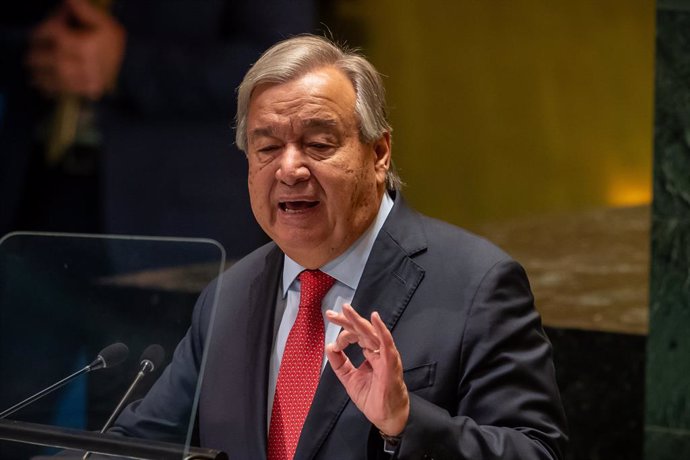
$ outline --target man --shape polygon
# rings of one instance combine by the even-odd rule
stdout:
[[[234,458],[362,459],[375,458],[523,459],[557,459],[563,456],[565,421],[554,376],[550,347],[541,327],[525,275],[521,267],[493,245],[462,230],[413,212],[397,190],[400,182],[391,165],[391,139],[380,76],[366,59],[315,36],[298,36],[274,45],[255,63],[239,86],[236,143],[247,155],[249,166],[248,185],[254,217],[273,241],[235,264],[199,301],[189,333],[181,343],[170,366],[145,399],[132,405],[119,419],[117,431],[132,435],[174,440],[184,433],[184,422],[193,407],[196,378],[203,375],[198,406],[198,428],[201,445],[226,451]],[[305,324],[304,317],[313,297],[317,298],[317,320]],[[214,290],[218,289],[217,308],[213,309]]]

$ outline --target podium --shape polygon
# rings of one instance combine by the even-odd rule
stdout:
[[[122,365],[85,374],[45,397],[11,415],[11,419],[0,420],[0,460],[19,460],[44,458],[65,449],[97,452],[118,458],[165,459],[225,459],[225,453],[189,447],[196,414],[191,406],[185,419],[174,421],[180,426],[176,444],[98,433],[137,373],[141,353],[150,344],[161,344],[167,355],[162,367],[144,378],[131,400],[143,397],[165,366],[190,325],[193,308],[201,290],[222,272],[226,265],[224,249],[213,240],[69,234],[27,233],[21,232],[0,237],[0,398],[0,412],[81,368],[93,360],[99,351],[111,343],[124,342],[129,348],[129,357]]]
[[[67,451],[57,457],[38,456],[34,460],[53,458],[57,460],[78,459],[82,458],[83,452],[88,451],[96,455],[100,454],[115,458],[130,458],[148,460],[228,460],[227,455],[223,452],[211,449],[199,448],[164,442],[131,438],[104,433],[91,432],[9,420],[0,420],[0,439],[10,441],[78,451],[72,457]],[[90,458],[96,460],[95,455]]]

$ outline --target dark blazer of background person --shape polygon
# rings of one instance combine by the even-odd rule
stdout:
[[[411,394],[410,414],[398,458],[421,458],[425,454],[441,459],[563,459],[565,422],[554,374],[550,345],[542,330],[525,273],[517,263],[492,244],[451,225],[422,216],[408,208],[400,195],[376,240],[352,303],[364,318],[376,309],[390,329],[403,361],[405,382]],[[271,242],[232,267],[222,276],[218,307],[213,315],[214,284],[199,299],[190,330],[175,352],[174,360],[144,400],[129,406],[117,422],[117,432],[153,439],[184,440],[204,351],[207,355],[198,408],[198,425],[201,445],[224,450],[236,458],[259,459],[266,458],[268,369],[274,330],[275,301],[282,271],[283,253]],[[295,459],[356,459],[386,457],[377,431],[350,400],[328,364],[321,379],[297,449]],[[351,346],[348,353],[355,366],[363,360],[361,349]],[[214,329],[211,338],[206,331],[210,323]]]
[[[246,161],[233,144],[232,111],[236,88],[248,66],[271,44],[292,34],[311,31],[316,9],[312,0],[231,1],[219,0],[115,0],[111,12],[127,31],[126,48],[115,91],[96,104],[97,124],[102,134],[99,194],[100,230],[109,233],[211,237],[223,243],[232,258],[243,254],[267,241],[250,212],[246,187]],[[30,88],[24,62],[28,32],[60,2],[46,1],[19,3],[3,10],[0,21],[1,63],[0,90],[4,95],[4,110],[0,138],[0,235],[16,229],[33,230],[37,228],[18,228],[17,219],[27,187],[42,187],[40,183],[29,183],[30,158],[39,124],[50,112],[52,104]]]

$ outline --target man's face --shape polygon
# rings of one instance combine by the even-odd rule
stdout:
[[[360,143],[358,122],[355,113],[355,90],[343,72],[331,67],[322,67],[286,83],[258,85],[252,92],[247,121],[249,175],[248,184],[253,213],[263,229],[288,256],[307,268],[317,268],[341,254],[367,229],[376,216],[385,187],[385,177],[390,163],[390,138],[388,134],[370,144]]]

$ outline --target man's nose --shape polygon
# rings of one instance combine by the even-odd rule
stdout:
[[[292,144],[288,144],[281,155],[279,166],[276,172],[276,178],[280,181],[288,185],[292,185],[309,179],[311,173],[308,164],[308,157],[299,146]]]

